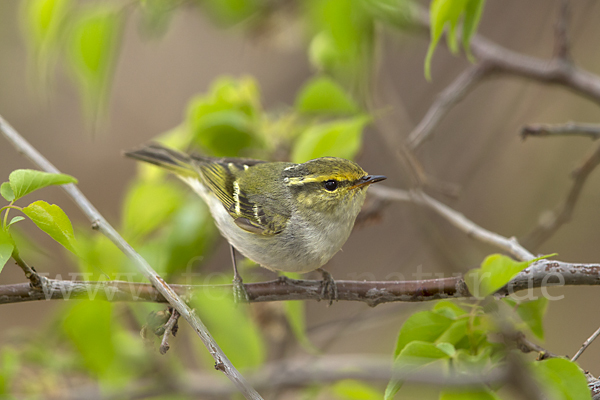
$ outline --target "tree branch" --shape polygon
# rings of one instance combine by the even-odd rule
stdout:
[[[588,124],[569,122],[568,123],[555,125],[545,124],[531,124],[523,127],[521,133],[521,137],[525,139],[530,136],[542,137],[543,136],[581,136],[588,137],[594,140],[600,138],[600,125],[596,124]]]
[[[69,184],[61,186],[75,202],[96,228],[114,243],[133,263],[136,267],[152,284],[169,303],[192,327],[216,361],[224,366],[223,371],[246,398],[257,400],[262,398],[248,383],[241,374],[237,371],[212,337],[206,327],[197,315],[191,309],[152,268],[118,233],[103,217],[74,184]],[[19,153],[23,155],[44,171],[52,173],[61,173],[47,159],[34,148],[11,126],[0,115],[0,131]]]

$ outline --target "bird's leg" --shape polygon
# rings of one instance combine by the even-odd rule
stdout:
[[[230,245],[234,273],[233,284],[233,290],[234,302],[237,304],[241,302],[249,302],[249,297],[237,268],[235,253],[236,251],[234,247]]]
[[[337,285],[334,280],[331,274],[327,271],[321,268],[316,269],[322,274],[321,289],[322,287],[321,293],[321,297],[329,299],[329,306],[331,306],[334,300],[338,302],[338,292]]]

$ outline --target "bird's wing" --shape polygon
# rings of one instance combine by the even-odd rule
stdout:
[[[201,159],[196,158],[203,182],[207,187],[220,201],[239,227],[251,233],[269,236],[280,233],[286,225],[289,215],[279,210],[275,210],[268,206],[269,202],[260,201],[266,198],[262,193],[250,194],[240,182],[239,176],[241,172],[263,162],[262,161],[233,159]]]

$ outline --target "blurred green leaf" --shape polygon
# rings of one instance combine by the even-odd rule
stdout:
[[[20,221],[25,219],[24,217],[20,216],[16,216],[11,219],[12,220],[8,223],[7,227],[9,227],[14,224]]]
[[[70,251],[77,254],[76,243],[71,223],[69,219],[59,206],[55,205],[51,205],[44,201],[36,201],[21,210],[43,231]]]
[[[346,379],[335,383],[331,388],[336,397],[346,400],[380,400],[382,395],[380,391],[371,386],[366,383],[350,379]]]
[[[234,365],[238,368],[256,367],[262,364],[266,357],[265,344],[258,328],[248,314],[249,307],[238,307],[234,304],[231,290],[223,288],[207,286],[194,297],[193,303],[196,311],[200,316],[217,342]],[[230,284],[231,280],[223,278],[212,279],[210,284]]]
[[[257,13],[264,9],[264,5],[262,2],[253,0],[204,0],[200,3],[205,7],[208,13],[219,22],[226,25],[231,25],[240,23],[245,21],[252,17]]]
[[[154,37],[159,37],[165,34],[168,28],[169,23],[176,9],[181,5],[182,1],[178,0],[140,0],[141,22],[141,28],[144,34]]]
[[[68,50],[70,65],[75,75],[83,99],[86,113],[93,121],[99,116],[105,105],[111,84],[111,80],[122,27],[122,16],[119,9],[113,5],[100,3],[93,3],[82,9],[78,13],[73,15],[73,23],[69,32],[69,45]]]
[[[305,302],[301,301],[287,301],[283,303],[284,313],[294,335],[303,348],[312,353],[318,353],[321,351],[312,344],[306,333],[305,306]],[[291,274],[286,274],[284,275],[288,276]]]
[[[15,200],[19,199],[36,190],[52,185],[60,185],[72,183],[77,183],[77,179],[69,175],[63,174],[48,173],[40,171],[25,169],[19,169],[12,172],[9,177],[10,186],[14,194]],[[3,194],[6,190],[9,195],[8,189],[3,188]]]
[[[8,233],[2,229],[0,229],[0,272],[1,272],[6,263],[10,258],[14,249],[14,243],[12,239]]]
[[[436,343],[436,347],[444,352],[447,356],[452,357],[456,354],[456,350],[453,344],[447,342],[439,341]]]
[[[517,313],[521,319],[528,327],[535,336],[542,340],[544,339],[543,321],[548,305],[548,299],[544,297],[541,297],[535,300],[521,302],[517,302],[510,298],[502,299],[513,308],[515,308]]]
[[[12,397],[13,392],[11,387],[21,367],[21,362],[19,350],[8,346],[3,346],[0,350],[0,395],[4,399],[10,400],[17,397]]]
[[[5,200],[10,201],[14,201],[15,199],[15,195],[13,190],[10,184],[10,182],[4,182],[0,187],[0,193]]]
[[[481,390],[466,389],[458,390],[446,390],[440,393],[439,400],[498,400],[500,399],[497,395],[486,388],[482,388]]]
[[[294,145],[291,157],[293,162],[300,163],[312,159],[325,156],[330,156],[351,159],[356,155],[360,148],[362,140],[362,134],[364,126],[369,122],[370,118],[365,116],[360,116],[354,118],[322,124],[313,125],[300,134]]]
[[[82,301],[71,308],[63,323],[63,329],[67,336],[81,355],[86,367],[92,372],[100,376],[105,376],[109,374],[116,355],[113,338],[113,331],[112,314],[113,306],[111,303],[102,301]]]
[[[467,312],[459,306],[450,301],[443,300],[436,303],[432,309],[432,310],[438,314],[443,315],[449,318],[454,319],[460,316],[467,314]]]
[[[35,72],[44,85],[58,53],[58,48],[60,44],[60,37],[64,29],[67,15],[71,5],[71,0],[28,0],[22,2],[22,26],[28,40],[32,56],[32,63],[35,68]]]
[[[457,35],[456,31],[460,17],[464,14],[463,35],[463,45],[468,54],[470,54],[469,46],[471,38],[475,32],[479,23],[484,4],[484,0],[433,0],[430,5],[430,43],[425,62],[425,75],[428,80],[431,80],[431,60],[436,47],[446,26],[449,26],[447,37],[448,46],[454,54],[458,51]]]
[[[321,76],[312,79],[303,86],[296,99],[295,103],[295,107],[298,112],[309,114],[320,114],[341,115],[353,114],[358,111],[358,107],[353,100],[345,91],[342,87],[328,77]]]
[[[136,181],[128,191],[123,204],[123,218],[124,230],[128,236],[135,238],[141,235],[145,235],[153,231],[164,224],[165,220],[181,207],[185,192],[182,186],[170,181],[155,182],[157,181]]]
[[[540,382],[540,386],[549,397],[554,400],[569,400],[590,399],[590,390],[588,387],[586,378],[582,371],[577,364],[566,359],[558,358],[554,358],[541,361],[532,362],[531,364],[534,375]]]
[[[407,344],[398,355],[395,359],[394,364],[394,370],[403,374],[413,373],[422,367],[437,361],[449,358],[448,354],[432,343],[415,340]],[[392,377],[386,388],[384,399],[389,400],[393,398],[395,394],[399,391],[403,384],[403,380]]]
[[[467,318],[462,318],[464,319],[457,320],[452,323],[435,341],[437,343],[447,343],[455,345],[461,341],[467,334]]]
[[[261,146],[258,134],[260,107],[260,97],[257,86],[254,80],[246,78],[241,80],[221,79],[214,83],[208,94],[194,98],[188,107],[187,123],[196,142],[206,151],[215,156],[240,156],[243,149]]]
[[[106,237],[90,231],[89,227],[84,227],[88,229],[78,229],[78,234],[77,247],[78,253],[75,262],[77,262],[81,272],[85,274],[85,279],[90,280],[99,280],[101,277],[106,279],[105,274],[114,279],[133,281],[132,276],[130,273],[133,270],[124,254]],[[140,276],[139,280],[143,279]]]
[[[393,357],[397,357],[406,346],[413,341],[434,342],[454,323],[454,320],[447,317],[431,311],[423,311],[412,314],[404,323],[400,331]]]

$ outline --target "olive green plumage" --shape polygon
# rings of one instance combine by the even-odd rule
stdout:
[[[354,162],[339,158],[325,157],[298,164],[283,162],[266,162],[257,160],[236,158],[214,158],[185,154],[154,143],[126,153],[129,157],[155,164],[169,170],[191,186],[207,203],[222,235],[238,250],[247,257],[269,269],[286,271],[307,272],[318,268],[327,262],[341,247],[347,239],[365,198],[368,185],[386,178],[381,176],[370,176]]]

